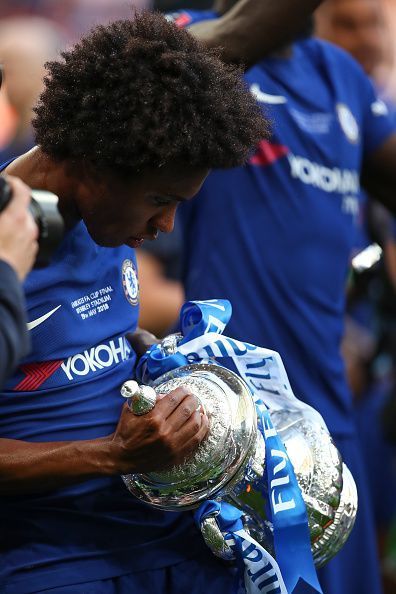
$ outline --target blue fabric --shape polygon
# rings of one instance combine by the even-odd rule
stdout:
[[[291,589],[287,591],[279,568],[275,560],[255,541],[247,541],[242,520],[243,512],[227,502],[220,502],[208,500],[202,504],[195,514],[195,519],[199,527],[205,518],[215,517],[226,543],[232,550],[236,560],[237,570],[233,593],[249,592],[251,594],[259,594],[263,590],[271,591],[275,594],[287,594]]]
[[[255,400],[259,421],[258,425],[265,441],[266,476],[264,481],[267,487],[265,498],[268,502],[268,511],[273,527],[273,537],[277,563],[255,542],[249,543],[248,548],[253,547],[257,554],[251,570],[241,571],[249,555],[244,556],[243,537],[233,533],[243,529],[242,512],[227,503],[212,501],[205,501],[195,514],[195,521],[200,525],[201,517],[216,512],[218,524],[223,533],[230,533],[235,542],[235,555],[240,569],[239,584],[244,583],[244,573],[246,573],[246,591],[253,593],[260,590],[264,584],[256,582],[252,575],[260,576],[265,582],[275,570],[280,592],[292,592],[300,579],[312,585],[315,591],[321,592],[312,559],[306,507],[290,461],[285,448],[274,427],[259,389],[250,386]],[[213,339],[222,338],[227,342],[231,339],[221,335],[231,317],[232,309],[228,300],[210,300],[197,302],[186,302],[181,309],[180,318],[181,333],[178,348],[194,351],[166,355],[160,345],[153,345],[140,360],[136,375],[147,381],[152,381],[165,373],[188,363],[193,355],[196,362],[206,360],[208,356],[214,356]],[[271,374],[266,364],[276,353],[263,359],[265,352],[253,345],[232,341],[236,348],[233,355],[226,348],[226,343],[222,343],[221,356],[215,356],[219,364],[231,356],[240,376],[249,384],[249,380],[260,378],[261,382],[270,381]],[[287,389],[284,383],[287,377],[271,381],[271,391]],[[240,360],[249,351],[251,358],[245,373],[239,366]]]
[[[392,225],[392,236],[396,241],[396,218],[393,218]]]
[[[124,575],[116,578],[104,580],[97,580],[71,586],[48,588],[43,583],[43,589],[36,590],[34,594],[141,594],[230,594],[234,579],[234,570],[218,560],[208,551],[206,555],[192,561],[185,562],[169,567]],[[3,594],[13,594],[13,592],[6,590]]]
[[[287,102],[276,105],[262,103],[263,109],[273,123],[273,134],[269,142],[263,143],[245,168],[213,172],[206,181],[197,199],[184,206],[181,213],[186,230],[185,245],[186,263],[184,277],[187,299],[228,298],[233,305],[233,316],[228,326],[228,333],[235,338],[274,349],[282,355],[295,395],[315,407],[323,416],[330,430],[350,435],[351,398],[345,379],[344,364],[340,353],[345,299],[345,283],[358,220],[361,200],[359,174],[364,155],[372,151],[395,130],[394,122],[385,116],[374,116],[369,109],[375,98],[372,85],[350,58],[328,44],[309,39],[295,45],[292,59],[269,59],[253,68],[246,75],[247,84],[258,91]],[[348,106],[350,117],[343,115],[343,124],[350,137],[342,130],[336,104]]]
[[[181,10],[173,13],[166,14],[167,19],[172,21],[181,28],[187,27],[197,22],[200,22],[217,18],[217,13],[212,10]]]
[[[215,171],[207,179],[197,199],[183,206],[181,214],[186,231],[184,279],[187,300],[227,298],[233,305],[233,316],[228,328],[229,336],[279,351],[284,361],[295,395],[320,410],[331,432],[351,434],[350,419],[352,405],[340,352],[345,301],[345,285],[351,253],[361,226],[361,208],[366,199],[360,188],[359,181],[363,159],[375,151],[396,129],[394,115],[375,108],[379,101],[372,84],[355,61],[343,51],[330,44],[314,39],[307,39],[294,44],[292,58],[268,58],[249,70],[245,79],[272,124],[271,141],[261,143],[246,167],[225,171]],[[217,15],[209,12],[183,11],[183,15],[190,14],[190,25]]]
[[[33,131],[24,139],[18,140],[13,140],[5,146],[0,149],[0,164],[1,164],[14,159],[18,156],[26,152],[32,148],[35,144],[34,140]]]
[[[270,518],[274,528],[273,532],[275,553],[276,559],[281,569],[288,592],[294,592],[299,580],[303,581],[315,591],[322,593],[315,570],[311,553],[310,538],[306,508],[292,465],[287,455],[284,445],[274,429],[270,415],[259,399],[256,403],[258,411],[260,428],[265,438],[265,458],[266,462],[265,473],[268,486]],[[279,513],[282,509],[286,509],[290,504],[290,508],[287,513]],[[277,488],[272,486],[278,482]]]
[[[184,275],[187,299],[228,298],[233,305],[233,317],[226,331],[235,338],[276,350],[281,354],[295,395],[320,411],[332,433],[346,444],[342,451],[358,485],[360,502],[357,524],[345,548],[321,573],[324,594],[380,592],[371,509],[367,499],[367,487],[354,430],[352,403],[340,350],[343,327],[345,284],[363,200],[359,182],[362,164],[395,130],[394,118],[378,107],[378,100],[372,85],[358,65],[343,50],[311,38],[294,44],[291,58],[268,58],[247,72],[245,79],[272,124],[272,135],[269,141],[261,143],[246,167],[225,172],[215,171],[207,179],[197,199],[182,209],[184,225],[188,232],[185,242],[186,263]],[[194,12],[192,22],[200,19]]]
[[[123,382],[134,375],[135,355],[124,336],[136,328],[139,310],[134,250],[125,246],[113,249],[98,247],[90,237],[84,224],[80,222],[65,237],[49,267],[32,271],[25,283],[28,320],[37,324],[30,332],[32,349],[0,395],[0,437],[36,442],[92,439],[109,435],[114,431],[124,402],[119,391]],[[206,548],[189,512],[182,514],[157,511],[142,504],[128,492],[119,476],[92,480],[39,495],[0,497],[0,591],[15,594],[28,594],[43,588],[58,587],[93,580],[112,578],[133,571],[160,568],[192,558]],[[41,317],[51,312],[50,316],[40,321]]]

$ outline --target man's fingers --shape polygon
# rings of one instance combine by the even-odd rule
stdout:
[[[201,407],[199,401],[196,396],[187,396],[179,405],[172,414],[168,417],[167,422],[171,424],[173,432],[177,432],[186,425],[189,427],[191,423],[195,423],[199,422],[199,425],[196,429],[197,432],[201,424]]]
[[[208,432],[209,426],[209,420],[206,414],[202,414],[201,412],[196,412],[177,434],[185,444],[183,449],[184,453],[184,458],[186,459],[192,455],[200,444],[205,438]],[[199,426],[198,430],[195,429]]]
[[[31,191],[29,187],[23,182],[18,178],[7,175],[6,178],[11,187],[12,193],[12,201],[14,201],[14,204],[19,204],[26,207],[30,204],[31,196]]]
[[[12,190],[12,197],[7,209],[9,214],[17,218],[17,222],[21,228],[23,227],[27,236],[33,240],[37,239],[39,234],[39,230],[37,225],[34,220],[33,216],[28,208],[31,201],[31,190],[27,185],[18,178],[11,176],[7,176],[6,178]]]
[[[183,417],[183,413],[185,414],[184,421],[190,416],[198,406],[199,403],[197,398],[190,393],[185,387],[179,387],[157,400],[155,408],[156,412],[167,419],[172,415],[181,404],[182,406],[177,415]]]

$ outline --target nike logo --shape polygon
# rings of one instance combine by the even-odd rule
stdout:
[[[61,306],[62,305],[59,305],[52,310],[48,312],[40,317],[27,323],[27,329],[30,330],[34,329],[45,321],[57,311]]]
[[[268,104],[278,105],[279,104],[283,104],[287,103],[286,97],[279,95],[273,95],[263,92],[260,88],[258,84],[252,84],[250,88],[251,92],[256,98],[260,102]]]
[[[387,106],[384,101],[383,101],[379,99],[377,100],[371,104],[371,110],[374,116],[385,116],[389,114],[389,111]]]

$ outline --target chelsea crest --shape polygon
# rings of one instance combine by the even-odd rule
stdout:
[[[130,259],[125,259],[122,265],[122,282],[125,295],[130,304],[134,306],[138,304],[139,298],[139,289],[136,266]]]
[[[360,133],[358,124],[354,116],[348,106],[343,103],[338,103],[336,106],[336,110],[338,118],[339,123],[345,135],[350,143],[355,144],[359,141]]]

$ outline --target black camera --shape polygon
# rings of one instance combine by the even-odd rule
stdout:
[[[58,197],[54,194],[50,192],[41,190],[31,190],[31,197],[30,210],[39,229],[39,249],[35,264],[35,268],[43,267],[48,265],[54,252],[62,240],[64,233],[64,222],[62,217],[58,210]],[[4,177],[0,177],[0,212],[4,210],[12,199],[12,189],[10,185]]]

